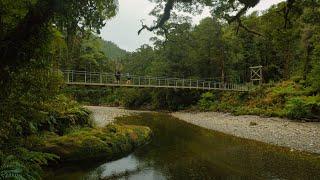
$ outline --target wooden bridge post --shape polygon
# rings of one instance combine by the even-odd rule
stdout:
[[[87,82],[87,78],[86,71],[85,72],[85,84]]]

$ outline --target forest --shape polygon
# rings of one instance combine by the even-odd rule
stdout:
[[[184,109],[199,111],[214,111],[231,112],[235,114],[250,114],[285,117],[301,121],[319,121],[320,117],[320,2],[316,0],[305,0],[301,1],[289,0],[274,5],[264,12],[247,13],[248,9],[257,5],[260,1],[234,0],[153,0],[155,7],[151,14],[158,18],[152,26],[142,24],[141,29],[127,29],[141,34],[145,31],[153,31],[155,36],[151,38],[152,44],[145,44],[132,53],[122,50],[113,43],[102,39],[99,34],[106,21],[117,15],[118,3],[114,0],[25,0],[14,2],[7,0],[0,0],[0,120],[0,179],[42,179],[42,167],[53,161],[59,161],[59,155],[36,148],[32,144],[54,135],[56,139],[82,128],[92,128],[91,113],[81,105],[85,104],[123,106],[130,108],[137,108],[174,111]],[[190,90],[158,89],[66,87],[61,70],[74,70],[96,72],[114,72],[119,69],[122,73],[163,77],[196,78],[212,81],[250,83],[250,66],[263,65],[263,84],[255,87],[251,92],[207,92]],[[189,16],[176,12],[184,12],[190,15],[199,13],[205,7],[210,7],[212,15],[201,20],[199,24],[194,24]],[[113,131],[124,127],[109,127],[102,132]]]

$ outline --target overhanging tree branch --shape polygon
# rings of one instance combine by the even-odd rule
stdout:
[[[145,26],[142,22],[142,28],[138,31],[138,35],[140,34],[142,30],[147,29],[148,31],[152,31],[161,27],[163,27],[163,26],[165,23],[166,22],[170,19],[171,9],[172,11],[175,1],[176,0],[168,0],[165,6],[163,15],[161,16],[156,25],[150,27],[146,25]]]
[[[237,13],[236,15],[227,17],[226,18],[229,24],[236,21],[238,22],[239,26],[240,27],[249,32],[257,35],[261,35],[261,34],[249,29],[242,24],[240,18],[246,13],[248,9],[256,6],[260,1],[261,0],[238,0],[240,3],[244,5]],[[142,28],[138,31],[138,35],[139,34],[144,30],[152,31],[156,29],[162,28],[166,21],[168,21],[170,18],[170,14],[172,10],[175,3],[181,1],[177,0],[168,0],[166,3],[163,14],[162,15],[158,20],[158,22],[153,26],[148,26],[142,23]],[[231,2],[231,6],[233,9],[237,9],[236,8],[234,5],[234,1],[229,1],[230,4]],[[190,1],[183,0],[183,1],[180,2],[189,2]]]
[[[247,26],[243,25],[242,21],[241,20],[240,18],[238,21],[237,19],[238,24],[237,33],[239,32],[239,28],[241,28],[250,33],[255,34],[253,35],[264,36],[262,34],[253,30],[248,28]]]

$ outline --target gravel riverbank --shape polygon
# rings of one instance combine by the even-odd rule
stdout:
[[[147,111],[129,110],[123,108],[117,107],[112,107],[94,106],[85,106],[85,107],[93,112],[93,117],[95,121],[97,127],[103,127],[108,124],[112,122],[117,117],[126,116],[144,112],[149,112]]]
[[[176,112],[171,114],[172,116],[193,124],[209,129],[244,138],[260,141],[297,150],[320,154],[320,123],[310,122],[307,123],[297,122],[291,120],[276,118],[265,118],[257,116],[246,115],[242,116],[234,116],[230,114],[214,112]]]
[[[214,112],[174,112],[176,113],[171,113],[171,115],[184,121],[209,129],[240,137],[264,142],[280,146],[287,147],[297,150],[320,154],[320,123],[309,122],[305,123],[297,122],[285,119],[275,118],[263,118],[263,117],[247,115],[243,116],[234,116],[230,114]],[[127,110],[122,108],[113,107],[85,106],[92,111],[97,126],[101,127],[113,121],[117,117],[130,115],[148,111]]]

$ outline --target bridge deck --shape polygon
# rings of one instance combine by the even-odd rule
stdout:
[[[105,73],[72,71],[63,71],[65,82],[68,85],[77,85],[94,86],[117,87],[128,87],[151,88],[163,88],[186,89],[212,90],[235,91],[249,91],[249,87],[244,85],[233,83],[224,83],[208,81],[191,79],[171,78],[156,77],[144,76],[129,76],[130,78],[124,75],[120,76],[120,81],[117,81],[114,74],[110,73]]]

